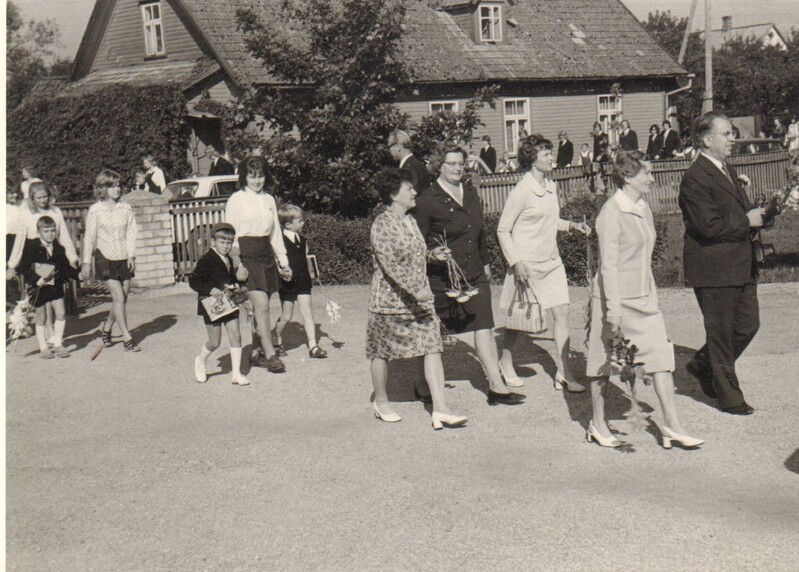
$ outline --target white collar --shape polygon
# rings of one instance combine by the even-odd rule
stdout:
[[[226,264],[228,260],[228,257],[224,255],[223,255],[218,251],[217,251],[215,247],[212,246],[211,249],[214,253],[215,252]]]
[[[549,184],[550,180],[545,178],[543,185],[537,181],[530,170],[525,176],[526,179],[528,179],[528,183],[531,188],[533,192],[536,196],[543,197],[547,192],[552,193],[554,192],[553,186]]]
[[[292,242],[296,243],[299,236],[296,232],[287,229],[283,229],[283,231],[284,235],[288,237]]]
[[[708,154],[703,150],[700,154],[713,163],[725,176],[729,176],[728,175],[724,167],[724,163],[713,157]]]
[[[621,211],[627,213],[636,215],[643,218],[645,210],[647,206],[646,202],[641,197],[635,202],[632,201],[629,196],[620,189],[615,193],[613,198],[619,206]]]
[[[399,163],[399,167],[402,168],[407,161],[412,155],[412,153],[409,153],[409,154],[402,158]]]
[[[463,184],[459,182],[458,186],[460,194],[460,197],[456,196],[450,188],[455,186],[452,185],[443,180],[443,178],[439,177],[438,181],[441,188],[461,206],[463,206],[465,200]]]
[[[54,246],[54,242],[52,243],[47,243],[43,240],[40,238],[41,245],[47,249],[48,251],[52,250]]]

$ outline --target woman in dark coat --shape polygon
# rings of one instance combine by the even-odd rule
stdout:
[[[470,186],[461,182],[468,153],[455,142],[446,142],[438,145],[430,158],[428,168],[437,179],[417,200],[415,214],[418,225],[429,249],[444,244],[450,249],[453,260],[460,267],[468,284],[478,292],[463,303],[447,295],[453,288],[447,264],[443,262],[430,262],[427,267],[430,286],[434,294],[436,311],[444,326],[451,333],[474,332],[474,343],[477,354],[486,372],[490,388],[488,396],[489,404],[513,404],[521,402],[523,395],[511,392],[503,382],[499,369],[497,348],[492,331],[494,324],[491,304],[489,259],[483,224],[483,212],[477,192]]]
[[[648,143],[646,151],[646,159],[650,161],[655,159],[659,152],[662,145],[660,138],[660,127],[656,124],[652,124],[649,131]]]

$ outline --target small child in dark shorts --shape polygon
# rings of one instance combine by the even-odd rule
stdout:
[[[65,249],[56,238],[56,221],[49,216],[41,216],[37,222],[38,240],[28,240],[24,247],[19,266],[28,286],[28,293],[35,312],[36,323],[35,330],[40,349],[40,357],[47,359],[53,358],[55,354],[63,358],[71,357],[69,353],[63,346],[66,315],[64,297],[64,286],[68,278],[78,279],[79,271],[70,265]],[[52,340],[53,350],[49,350],[46,331],[47,308],[49,305],[55,313],[54,332]]]
[[[312,281],[307,258],[308,250],[307,241],[300,235],[304,226],[303,212],[300,207],[290,204],[282,204],[278,210],[278,216],[283,232],[283,239],[292,273],[292,280],[281,280],[279,294],[282,306],[282,313],[275,324],[276,348],[277,354],[281,356],[287,355],[282,343],[282,332],[292,317],[295,304],[299,306],[305,329],[310,357],[319,359],[327,357],[327,352],[318,346],[316,335],[316,324],[313,316],[311,295]]]
[[[232,373],[232,383],[241,386],[249,385],[249,381],[241,372],[241,360],[242,352],[238,310],[214,321],[211,320],[202,303],[202,299],[212,296],[218,300],[222,300],[226,286],[233,286],[237,285],[236,272],[229,254],[235,237],[234,227],[227,223],[217,223],[211,230],[212,248],[198,260],[194,271],[189,278],[190,287],[198,293],[198,315],[203,316],[209,339],[203,346],[194,363],[195,379],[199,384],[207,381],[206,363],[208,358],[220,345],[222,324],[224,324],[229,338]]]

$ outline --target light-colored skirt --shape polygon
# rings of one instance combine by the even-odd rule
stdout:
[[[560,258],[551,262],[539,263],[524,261],[530,271],[529,287],[528,291],[534,296],[533,301],[537,302],[544,309],[548,309],[565,304],[569,304],[569,294],[565,268]],[[499,308],[508,308],[513,301],[516,291],[515,276],[512,268],[510,268],[505,278],[499,301]]]
[[[368,359],[381,358],[386,360],[399,359],[405,359],[443,352],[443,345],[441,335],[441,323],[437,315],[432,312],[421,314],[380,314],[369,312],[366,335],[366,355]]]
[[[643,367],[648,374],[675,370],[675,361],[673,344],[668,337],[663,316],[659,309],[656,289],[653,287],[648,296],[621,300],[621,330],[626,339],[630,339],[630,345],[637,345],[636,361],[644,363]],[[591,319],[587,361],[586,375],[590,377],[602,377],[619,373],[611,364],[608,353],[607,345],[613,334],[605,318],[607,310],[605,300],[595,296],[591,300]]]

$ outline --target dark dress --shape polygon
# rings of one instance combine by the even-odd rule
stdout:
[[[312,279],[310,273],[306,256],[307,243],[306,239],[298,235],[299,243],[296,243],[283,232],[283,240],[286,250],[289,263],[292,273],[292,278],[290,281],[280,280],[279,294],[281,301],[295,302],[298,295],[310,295],[312,287]]]
[[[70,266],[64,247],[56,239],[53,243],[52,255],[48,253],[47,249],[39,238],[26,240],[19,266],[19,271],[25,278],[32,305],[36,308],[42,307],[48,302],[64,298],[64,287],[68,279],[78,279],[79,275],[78,270]],[[52,264],[55,268],[54,284],[49,285],[37,286],[38,281],[41,277],[35,272],[35,263]]]
[[[230,321],[239,317],[239,311],[234,312],[215,321],[210,320],[201,300],[211,295],[211,291],[215,288],[224,291],[225,285],[234,285],[238,284],[232,262],[228,256],[226,265],[219,253],[210,248],[198,261],[193,272],[189,277],[189,286],[198,293],[197,314],[203,317],[205,324],[220,324]]]
[[[435,298],[435,309],[445,327],[453,333],[459,333],[493,328],[494,324],[491,303],[489,282],[483,266],[490,263],[483,224],[483,213],[478,193],[471,187],[464,183],[464,203],[461,207],[436,181],[417,200],[415,215],[420,230],[429,249],[439,246],[439,241],[444,241],[451,250],[454,261],[459,265],[470,285],[478,289],[478,294],[462,304],[445,295],[451,286],[446,263],[430,262],[427,267],[429,282]]]

